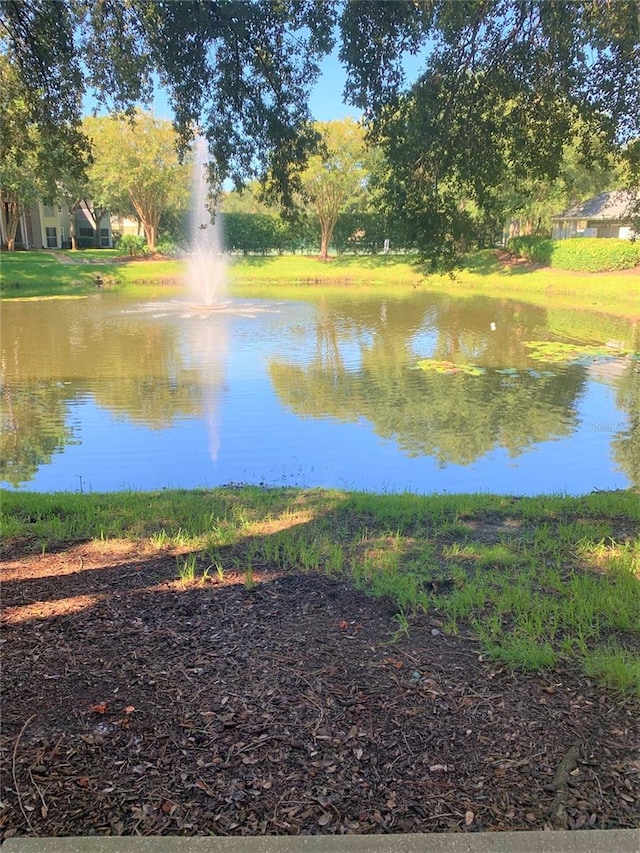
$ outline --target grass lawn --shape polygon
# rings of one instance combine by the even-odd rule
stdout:
[[[47,252],[39,251],[8,253],[0,253],[0,291],[2,298],[41,298],[83,296],[96,291],[96,278],[101,277],[105,289],[128,293],[139,296],[150,297],[164,288],[177,292],[184,275],[184,262],[177,260],[148,260],[124,258],[113,249],[89,250],[76,252],[66,251]]]
[[[578,498],[558,497],[513,498],[488,495],[414,496],[244,487],[203,492],[167,491],[160,493],[67,494],[3,493],[1,517],[5,541],[33,550],[45,559],[79,540],[96,540],[104,545],[122,539],[136,541],[141,549],[176,555],[176,577],[203,582],[234,570],[242,572],[246,586],[253,583],[254,573],[274,569],[290,573],[319,572],[342,577],[371,595],[393,601],[397,631],[410,634],[412,620],[418,612],[438,612],[446,632],[473,634],[488,656],[516,669],[542,671],[567,660],[614,690],[640,695],[640,503],[635,492],[601,493]]]
[[[333,288],[364,296],[382,291],[397,298],[412,294],[417,287],[466,297],[481,294],[505,298],[517,298],[550,308],[581,308],[629,318],[640,317],[640,276],[634,271],[589,274],[532,267],[525,264],[504,265],[492,249],[470,254],[463,269],[452,275],[424,275],[411,256],[341,256],[324,263],[312,256],[257,256],[232,258],[229,267],[229,281],[233,293],[241,296],[314,299]],[[113,250],[86,250],[79,252],[55,252],[3,253],[0,257],[0,275],[2,298],[19,298],[82,295],[96,290],[96,277],[101,276],[107,289],[143,298],[179,293],[184,283],[185,261],[123,259]]]
[[[409,256],[342,256],[323,264],[315,258],[292,256],[237,259],[231,266],[229,275],[235,293],[255,298],[268,297],[315,299],[332,290],[348,291],[354,298],[384,291],[385,295],[401,298],[412,294],[416,288],[444,293],[464,298],[483,295],[499,298],[518,299],[552,309],[581,309],[634,319],[640,317],[640,274],[637,270],[589,274],[520,265],[506,266],[499,262],[496,251],[484,250],[470,254],[464,267],[453,274],[425,275]]]

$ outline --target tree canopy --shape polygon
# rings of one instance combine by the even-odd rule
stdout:
[[[341,55],[349,74],[348,91],[351,102],[364,109],[371,139],[383,148],[387,166],[381,182],[381,201],[406,223],[406,228],[433,259],[451,259],[470,240],[495,226],[503,214],[502,195],[509,184],[515,187],[534,179],[556,179],[562,162],[564,145],[577,134],[582,158],[588,163],[619,151],[637,178],[640,155],[640,5],[636,2],[561,2],[493,0],[487,2],[347,3],[341,18],[342,44]],[[426,50],[425,70],[413,86],[403,87],[401,50]]]
[[[131,109],[138,102],[149,103],[155,79],[168,91],[183,149],[200,129],[209,140],[216,186],[230,176],[238,185],[251,176],[268,175],[284,200],[291,202],[299,173],[318,140],[309,113],[308,94],[319,73],[319,63],[337,36],[347,75],[346,102],[363,111],[370,141],[382,147],[387,162],[379,184],[381,202],[430,256],[446,260],[501,219],[506,185],[557,177],[565,144],[579,126],[579,148],[585,163],[617,151],[626,160],[630,182],[637,179],[640,168],[640,7],[638,0],[555,2],[532,0],[349,2],[342,0],[217,0],[171,3],[148,0],[6,0],[0,7],[0,34],[17,67],[33,121],[69,152],[81,150],[80,118],[84,89],[95,90],[100,101],[117,110]],[[402,64],[407,53],[421,56],[424,70],[415,83],[408,86]]]
[[[123,116],[107,117],[91,117],[84,120],[84,127],[92,147],[92,162],[88,168],[89,190],[94,204],[100,204],[102,209],[127,213],[132,206],[143,225],[149,249],[154,251],[162,212],[172,207],[185,206],[189,188],[188,166],[179,163],[176,150],[177,138],[170,122],[158,119],[147,113],[137,112],[129,119]],[[96,214],[96,222],[100,221],[100,214]]]
[[[320,259],[327,260],[329,247],[339,214],[347,203],[354,203],[363,195],[365,180],[368,176],[363,131],[360,125],[351,118],[318,123],[316,127],[320,135],[322,150],[309,158],[307,165],[301,175],[304,194],[309,201],[320,226]]]

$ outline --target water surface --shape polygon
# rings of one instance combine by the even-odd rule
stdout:
[[[462,299],[419,291],[407,299],[328,297],[314,303],[233,300],[217,311],[204,311],[176,301],[136,304],[104,292],[85,299],[4,302],[1,315],[2,399],[2,484],[24,490],[110,490],[208,487],[233,482],[333,487],[382,491],[487,491],[517,494],[560,492],[574,494],[639,485],[640,363],[629,351],[638,350],[638,329],[630,322],[578,312],[551,311],[516,301],[483,297]],[[539,342],[600,345],[602,349],[540,358]]]

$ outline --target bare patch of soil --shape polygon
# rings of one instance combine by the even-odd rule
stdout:
[[[640,707],[617,698],[568,668],[541,675],[514,675],[483,659],[472,639],[446,635],[434,614],[413,620],[409,636],[394,634],[393,610],[338,580],[317,575],[259,574],[252,589],[231,575],[184,585],[177,581],[174,557],[80,543],[56,554],[42,556],[13,553],[3,563],[2,688],[2,781],[0,829],[4,838],[16,835],[148,835],[372,833],[614,828],[640,827]]]
[[[508,251],[504,250],[497,250],[496,255],[497,259],[501,266],[505,269],[511,270],[515,269],[527,271],[528,270],[532,271],[543,268],[545,265],[541,263],[534,263],[520,256],[515,255]]]

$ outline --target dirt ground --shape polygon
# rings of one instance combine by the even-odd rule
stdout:
[[[174,556],[141,553],[132,546],[78,544],[56,554],[7,554],[3,560],[2,699],[0,837],[19,835],[148,835],[371,833],[617,828],[640,827],[640,706],[616,697],[569,668],[540,675],[514,675],[485,659],[471,638],[446,635],[435,613],[414,619],[408,635],[398,632],[392,609],[337,580],[316,575],[256,574],[252,590],[232,575],[184,585],[177,581]]]

